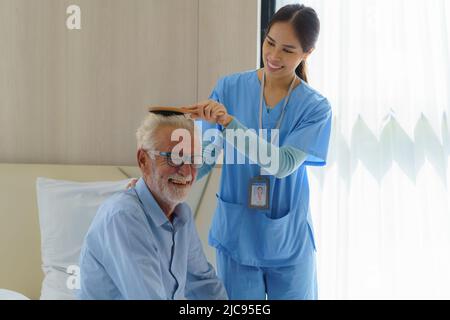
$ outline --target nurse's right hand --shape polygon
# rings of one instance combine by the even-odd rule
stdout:
[[[191,118],[195,120],[200,119],[205,120],[211,123],[217,123],[221,125],[226,127],[234,118],[230,115],[229,115],[225,106],[213,100],[206,100],[197,104],[182,108],[189,113]]]
[[[126,189],[131,189],[129,188],[135,187],[135,186],[137,183],[138,179],[134,178],[127,184]]]

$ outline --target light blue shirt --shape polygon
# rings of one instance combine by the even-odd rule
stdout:
[[[221,299],[228,299],[225,290],[214,269],[206,260],[190,208],[184,203],[178,205],[174,211],[174,218],[172,224],[168,219],[155,200],[142,177],[133,188],[115,195],[101,205],[87,233],[80,257],[80,276],[81,290],[77,293],[80,299]]]
[[[305,258],[305,253],[315,247],[314,234],[309,202],[309,184],[306,166],[324,166],[326,162],[331,129],[332,112],[328,100],[303,81],[292,91],[279,132],[279,150],[291,150],[291,160],[282,160],[281,167],[283,172],[269,176],[269,209],[256,209],[248,207],[249,186],[251,179],[261,174],[260,166],[256,163],[234,164],[225,163],[222,167],[222,173],[215,211],[209,235],[209,243],[241,264],[262,267],[279,267],[300,264]],[[219,78],[210,98],[224,105],[237,121],[225,130],[235,130],[243,127],[255,130],[259,130],[259,102],[261,85],[255,70]],[[263,112],[262,121],[264,129],[274,129],[281,114],[283,99],[269,112]],[[235,152],[234,147],[228,148],[229,141],[222,140],[224,149],[224,160],[228,157],[227,152]],[[203,122],[202,130],[210,129],[211,124]],[[209,168],[206,167],[200,171],[203,175]],[[296,149],[306,155],[296,154]]]

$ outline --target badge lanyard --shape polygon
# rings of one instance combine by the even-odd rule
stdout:
[[[285,109],[289,100],[295,81],[296,77],[294,74],[294,77],[290,85],[287,95],[284,100],[280,117],[279,118],[277,124],[275,128],[277,130],[279,130],[280,126],[285,114]],[[264,94],[265,80],[265,72],[263,71],[260,94],[259,109],[259,129],[262,130],[263,128],[262,121],[263,109],[262,105],[263,105]]]
[[[255,209],[270,209],[270,181],[268,177],[262,176],[263,167],[261,169],[261,174],[258,176],[251,179],[249,184],[248,197],[248,207]],[[277,135],[283,119],[285,114],[285,109],[289,100],[290,96],[292,92],[296,77],[295,78],[295,74],[291,83],[287,94],[284,100],[280,116],[275,127],[276,131],[274,136]],[[261,88],[259,106],[259,129],[262,130],[263,128],[262,120],[263,110],[264,88],[265,86],[265,72],[263,71],[261,84]],[[271,140],[273,141],[273,136]]]
[[[280,126],[285,114],[285,109],[289,100],[290,96],[292,92],[296,77],[294,74],[294,77],[291,83],[287,94],[284,100],[281,112],[281,114],[277,122],[275,129],[274,136],[271,136],[271,141],[276,141],[275,139],[278,135]],[[259,109],[259,129],[262,130],[263,128],[262,120],[263,110],[264,89],[265,85],[265,72],[263,71],[260,94]],[[263,175],[263,168],[260,168],[261,175]]]

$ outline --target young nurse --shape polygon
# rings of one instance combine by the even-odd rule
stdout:
[[[192,118],[204,120],[202,128],[210,128],[212,123],[223,132],[224,144],[233,142],[226,140],[226,131],[240,129],[244,130],[253,129],[252,134],[256,136],[260,129],[278,129],[278,144],[273,143],[273,139],[259,139],[259,143],[279,152],[279,164],[276,170],[267,169],[257,157],[251,156],[248,148],[235,147],[248,158],[245,164],[229,164],[225,161],[223,166],[217,205],[209,235],[209,244],[217,248],[217,265],[219,276],[223,281],[230,299],[317,299],[317,285],[314,236],[309,203],[309,188],[306,166],[325,166],[331,126],[331,110],[329,102],[318,92],[308,85],[305,67],[308,56],[312,53],[319,35],[320,23],[315,11],[311,8],[296,4],[283,7],[274,15],[268,27],[262,48],[264,68],[223,77],[219,80],[208,101],[202,102],[187,108]],[[252,190],[261,186],[267,191],[267,201],[260,207],[253,205],[249,198]],[[199,173],[200,177],[206,175],[214,165],[203,165]],[[224,147],[224,160],[230,150]]]

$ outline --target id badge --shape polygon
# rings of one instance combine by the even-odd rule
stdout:
[[[258,176],[251,179],[249,184],[248,197],[248,207],[254,209],[269,209],[270,205],[269,203],[270,197],[270,181],[268,177]]]

